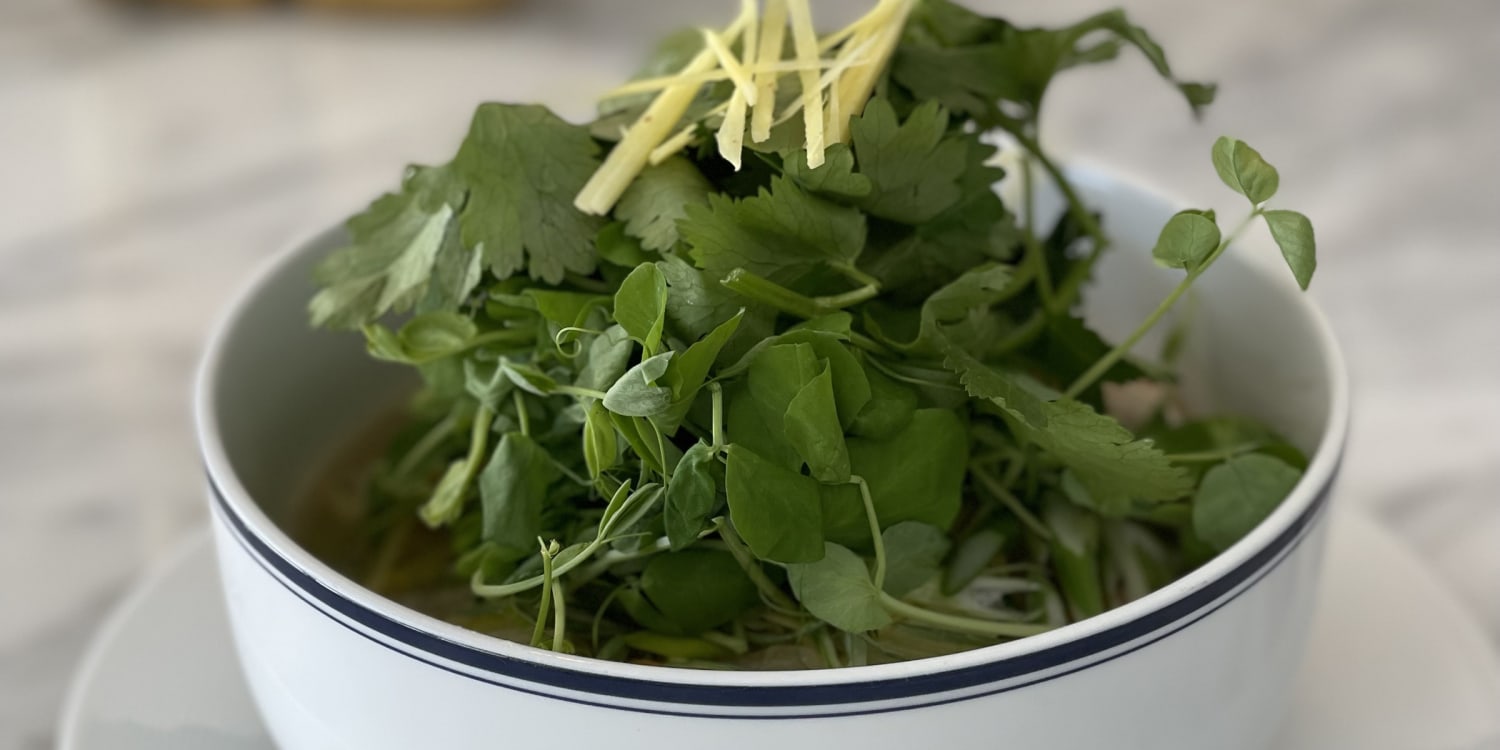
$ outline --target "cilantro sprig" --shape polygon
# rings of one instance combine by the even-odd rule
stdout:
[[[1263,220],[1303,289],[1316,268],[1313,228],[1303,214],[1271,207],[1281,176],[1254,148],[1228,137],[1214,144],[1210,161],[1227,186],[1250,201],[1247,218],[1226,234],[1211,211],[1183,210],[1164,225],[1152,256],[1184,277],[1125,340],[1107,344],[1075,313],[1108,242],[1107,221],[1084,202],[1042,143],[1041,106],[1056,75],[1137,50],[1196,112],[1213,100],[1214,86],[1179,80],[1156,41],[1116,10],[1061,28],[1024,28],[938,0],[881,0],[867,16],[827,36],[814,34],[807,0],[747,1],[728,28],[673,37],[640,78],[610,95],[597,122],[574,126],[537,105],[482,104],[453,161],[410,168],[400,187],[348,221],[348,243],[318,266],[313,324],[362,330],[372,357],[418,370],[424,384],[368,486],[365,556],[370,586],[465,625],[553,650],[686,666],[790,667],[855,665],[945,653],[1044,631],[1145,595],[1246,535],[1295,486],[1307,459],[1268,429],[1239,415],[1177,415],[1169,366],[1136,358],[1134,349],[1252,224]],[[1000,130],[1019,151],[1021,201],[1003,202],[989,132]],[[1125,424],[1111,415],[1112,394],[1124,383],[1154,395],[1148,421]],[[1039,226],[1033,196],[1043,175],[1068,203],[1053,226]]]

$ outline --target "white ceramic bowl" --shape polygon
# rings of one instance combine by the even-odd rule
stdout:
[[[403,371],[369,361],[358,337],[310,330],[305,317],[312,265],[341,238],[332,231],[290,251],[258,276],[218,329],[204,360],[196,393],[197,428],[207,471],[218,555],[239,654],[264,719],[279,743],[290,750],[536,747],[658,748],[668,742],[719,748],[1121,748],[1246,750],[1265,747],[1284,712],[1315,597],[1330,495],[1344,441],[1349,402],[1343,364],[1325,322],[1281,268],[1241,256],[1274,253],[1269,247],[1238,247],[1201,280],[1184,367],[1185,392],[1199,406],[1259,416],[1314,456],[1303,481],[1273,515],[1239,543],[1188,576],[1136,602],[1043,635],[964,653],[897,664],[823,671],[713,672],[613,663],[553,653],[459,629],[387,601],[320,563],[276,525],[316,466],[408,384]],[[1121,335],[1147,314],[1180,276],[1153,265],[1148,252],[1174,205],[1096,170],[1077,170],[1075,176],[1088,201],[1102,209],[1116,245],[1098,275],[1107,282],[1090,292],[1089,315],[1108,335]]]

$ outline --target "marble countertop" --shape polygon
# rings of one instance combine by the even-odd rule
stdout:
[[[614,82],[645,36],[685,22],[722,20],[731,4],[667,0],[622,7],[606,0],[536,0],[492,19],[418,22],[270,13],[221,17],[129,14],[76,0],[8,0],[0,6],[0,750],[50,747],[58,702],[88,637],[134,576],[206,517],[187,401],[193,368],[211,321],[251,268],[299,236],[338,220],[396,181],[404,163],[445,159],[481,99],[542,100],[570,117],[587,115],[590,95]],[[1500,342],[1500,180],[1500,6],[1488,0],[1270,0],[1253,4],[1191,0],[1128,0],[1123,4],[1162,42],[1183,74],[1220,81],[1222,95],[1203,125],[1195,125],[1139,59],[1069,77],[1048,109],[1052,146],[1189,196],[1224,194],[1205,158],[1214,136],[1228,131],[1253,143],[1282,168],[1283,198],[1317,223],[1322,265],[1313,291],[1345,344],[1355,383],[1355,421],[1339,502],[1367,508],[1411,544],[1475,612],[1500,644]],[[1025,22],[1071,19],[1102,6],[1097,0],[1017,0],[981,3]],[[864,3],[818,0],[832,19]]]

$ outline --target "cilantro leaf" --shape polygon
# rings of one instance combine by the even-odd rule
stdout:
[[[464,249],[451,241],[447,229],[456,209],[464,203],[464,189],[447,167],[409,167],[400,192],[383,195],[365,211],[347,220],[349,244],[331,254],[316,269],[315,278],[323,287],[308,305],[313,325],[352,329],[388,313],[408,311],[426,291],[431,273],[442,255],[445,264],[466,266]],[[452,307],[469,294],[479,278],[466,276],[450,290]]]
[[[783,154],[783,170],[787,176],[811,192],[848,198],[861,198],[871,193],[871,183],[868,177],[854,171],[854,156],[847,144],[831,144],[825,151],[825,162],[817,168],[808,168],[805,150]]]
[[[1112,60],[1124,44],[1136,47],[1162,77],[1176,87],[1196,114],[1214,99],[1215,86],[1176,79],[1160,46],[1142,29],[1130,23],[1123,10],[1107,11],[1072,25],[1054,29],[1017,27],[999,19],[964,19],[952,9],[945,9],[942,20],[934,21],[931,13],[924,24],[907,34],[892,67],[892,77],[918,100],[933,100],[986,126],[1020,127],[1021,123],[1034,123],[1047,90],[1056,74],[1073,67]],[[1018,106],[1022,111],[1011,115],[998,104],[1002,100]],[[1108,35],[1101,41],[1095,41],[1100,33]]]
[[[1074,473],[1102,511],[1121,516],[1133,502],[1163,502],[1181,498],[1192,490],[1191,478],[1180,468],[1173,465],[1151,441],[1139,440],[1113,418],[1096,412],[1086,404],[1067,400],[1044,403],[1045,426],[1039,428],[1019,419],[1013,422],[1018,434],[1053,455]]]
[[[891,104],[883,98],[875,98],[868,103],[862,115],[851,120],[849,130],[859,171],[873,185],[869,195],[858,199],[858,205],[871,215],[907,224],[920,224],[935,217],[950,207],[963,196],[959,180],[968,167],[969,146],[960,138],[947,138],[949,115],[933,101],[925,102],[909,114],[904,122],[899,122]]]
[[[1049,427],[1048,409],[1043,402],[1008,374],[984,364],[962,348],[943,340],[944,367],[959,375],[960,382],[970,396],[989,400],[1033,429],[1044,430]]]
[[[573,206],[574,196],[599,166],[598,147],[584,128],[567,123],[542,106],[489,104],[479,106],[467,136],[449,170],[467,186],[470,198],[458,218],[463,245],[479,250],[492,273],[502,280],[524,269],[533,278],[553,284],[561,282],[566,272],[590,274],[596,266],[595,238],[604,220],[582,213]]]
[[[693,163],[683,157],[675,157],[656,165],[647,167],[624,192],[616,206],[614,215],[625,223],[625,232],[640,239],[642,247],[648,250],[668,251],[678,243],[679,235],[676,222],[685,215],[687,205],[705,205],[713,187]]]
[[[864,246],[866,227],[863,215],[855,209],[841,206],[807,192],[785,176],[774,178],[768,189],[763,188],[754,196],[736,200],[717,194],[711,195],[707,206],[688,205],[686,217],[679,222],[679,230],[698,266],[719,279],[740,268],[782,283],[801,276],[818,263],[852,263]]]

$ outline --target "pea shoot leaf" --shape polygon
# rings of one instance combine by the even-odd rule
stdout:
[[[819,485],[816,480],[776,465],[739,444],[732,444],[727,448],[726,491],[731,518],[737,531],[758,558],[783,563],[813,562],[824,556]]]
[[[866,479],[882,524],[888,525],[911,520],[946,528],[958,511],[969,451],[966,426],[958,415],[948,409],[929,408],[916,410],[905,428],[891,437],[883,439],[853,438],[848,441],[853,471]]]
[[[1204,477],[1193,502],[1193,527],[1198,536],[1218,550],[1226,549],[1248,533],[1274,510],[1300,480],[1301,472],[1277,458],[1261,454],[1253,453],[1232,458],[1208,471]]]
[[[641,574],[641,590],[662,616],[673,624],[680,633],[695,634],[715,628],[732,620],[759,601],[755,586],[729,553],[717,550],[691,549],[652,556]]]
[[[1267,210],[1264,216],[1271,233],[1300,287],[1304,290],[1308,288],[1317,265],[1314,231],[1310,220],[1303,214],[1288,210]]]
[[[545,448],[526,435],[519,433],[507,433],[481,472],[478,479],[483,515],[483,539],[516,559],[534,551],[542,531],[542,513],[549,485],[560,476]]]
[[[665,315],[668,295],[666,279],[655,264],[646,263],[638,266],[622,281],[614,297],[614,315],[616,320],[635,341],[641,343],[648,356],[654,354],[660,345],[665,323]]]
[[[788,440],[806,464],[812,476],[822,482],[836,483],[849,481],[850,460],[836,406],[832,384],[831,367],[825,363],[820,372],[804,383],[789,402],[784,414],[784,427]]]
[[[884,582],[884,590],[894,596],[902,597],[936,577],[940,572],[941,564],[951,545],[946,533],[935,526],[916,522],[902,522],[884,530],[882,537],[886,558],[886,576]]]
[[[863,559],[845,547],[829,542],[820,560],[809,563],[788,565],[788,579],[798,599],[814,616],[846,632],[860,633],[879,629],[891,623],[891,617],[880,603],[880,592],[875,586]]]
[[[706,526],[707,519],[719,509],[720,501],[718,491],[719,483],[715,476],[719,466],[713,448],[699,441],[685,452],[667,487],[664,509],[665,530],[673,550],[681,550],[691,545]]]
[[[1258,151],[1241,141],[1222,135],[1212,147],[1212,161],[1216,171],[1223,182],[1232,189],[1244,196],[1253,204],[1260,204],[1273,197],[1279,186],[1279,175],[1276,169],[1264,160]]]
[[[1221,239],[1220,231],[1212,216],[1212,212],[1185,210],[1173,215],[1164,226],[1152,251],[1153,258],[1161,265],[1169,268],[1194,269],[1204,262],[1217,249]]]

